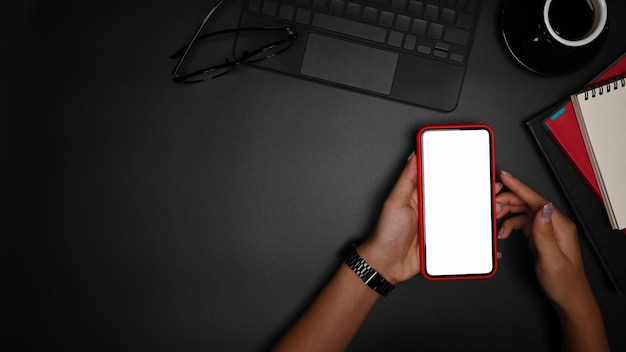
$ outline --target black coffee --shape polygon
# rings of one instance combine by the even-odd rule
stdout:
[[[595,17],[595,13],[593,5],[589,0],[553,0],[549,8],[548,16],[552,27],[559,36],[565,39],[573,41],[582,39],[590,32],[593,26]]]

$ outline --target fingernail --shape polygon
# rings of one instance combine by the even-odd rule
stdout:
[[[501,252],[497,252],[497,259],[501,259],[502,257],[502,253]]]
[[[543,206],[541,210],[542,215],[542,219],[543,223],[547,223],[551,221],[551,219],[553,212],[553,205],[550,201],[549,203]]]
[[[414,151],[408,156],[410,157],[408,157],[406,162],[409,163],[411,160],[416,154],[416,152]]]
[[[503,209],[503,205],[501,203],[497,202],[496,205],[496,213],[500,213]]]
[[[498,239],[502,239],[503,234],[504,230],[504,228],[500,228],[497,233],[497,237]]]
[[[513,177],[511,176],[513,176],[509,171],[505,170],[501,170],[500,173],[509,176]]]

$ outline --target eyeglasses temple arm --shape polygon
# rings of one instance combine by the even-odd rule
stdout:
[[[193,44],[206,23],[213,14],[217,9],[225,0],[220,0],[218,4],[213,7],[205,17],[199,27],[190,41],[172,73],[172,76],[176,74],[180,68],[190,49]]]

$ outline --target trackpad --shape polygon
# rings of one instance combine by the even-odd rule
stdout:
[[[306,49],[300,72],[303,75],[374,92],[389,95],[391,91],[398,58],[397,54],[345,41],[314,34],[309,34]]]

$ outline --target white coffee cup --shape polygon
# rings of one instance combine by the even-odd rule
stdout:
[[[589,30],[584,35],[579,38],[573,39],[564,38],[559,32],[555,25],[555,16],[566,16],[571,15],[562,9],[557,13],[551,13],[551,7],[560,0],[546,0],[543,10],[543,25],[549,36],[564,46],[572,48],[582,47],[590,44],[600,36],[604,30],[607,24],[608,14],[606,0],[576,0],[574,1],[585,2],[590,6],[593,17]],[[574,0],[567,0],[570,5]]]

